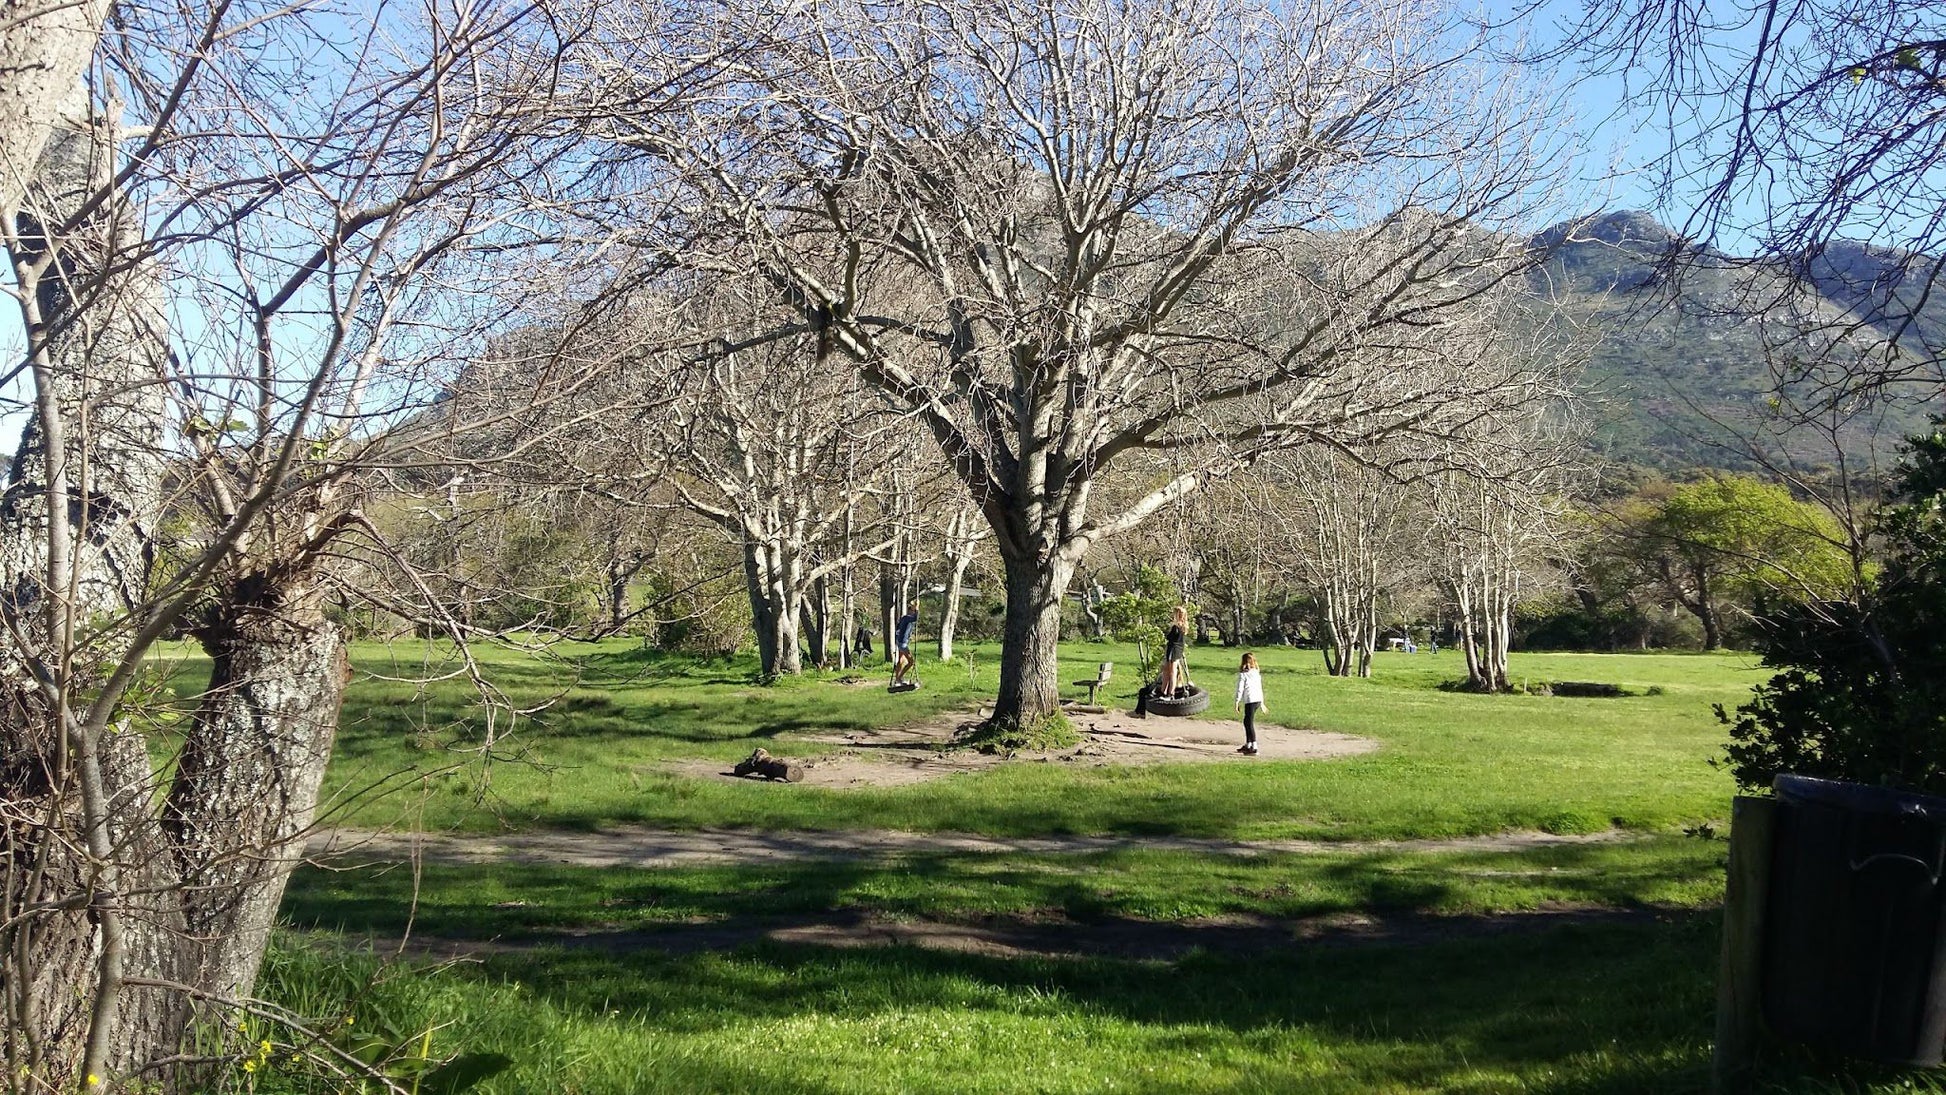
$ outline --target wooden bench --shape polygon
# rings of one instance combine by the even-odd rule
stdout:
[[[1091,706],[1097,705],[1097,694],[1100,688],[1110,681],[1112,674],[1112,662],[1104,662],[1099,664],[1097,677],[1091,680],[1078,680],[1071,682],[1075,686],[1088,688],[1086,703]]]

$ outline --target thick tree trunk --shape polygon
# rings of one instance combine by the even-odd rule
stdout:
[[[1060,711],[1058,656],[1062,605],[1074,567],[1056,554],[1047,562],[1003,556],[1007,598],[999,688],[993,719],[996,724],[1011,726],[1031,726]]]
[[[801,659],[798,643],[799,594],[788,572],[789,565],[776,548],[753,535],[746,534],[743,543],[747,595],[751,606],[752,623],[758,646],[761,674],[767,678],[801,672]]]
[[[245,997],[252,988],[288,876],[300,860],[303,839],[314,818],[319,788],[334,743],[349,666],[340,630],[323,617],[319,592],[302,579],[279,588],[274,579],[254,573],[236,584],[220,610],[199,632],[212,664],[211,680],[178,763],[178,772],[165,806],[164,823],[177,842],[186,885],[182,900],[190,939],[199,944],[197,986],[226,997]]]
[[[79,842],[8,825],[5,862],[18,880],[22,864],[40,867],[25,890],[9,886],[9,903],[58,902],[80,893],[94,899],[82,910],[26,918],[5,934],[9,964],[36,971],[24,993],[8,989],[6,1039],[12,1076],[31,1076],[48,1091],[82,1088],[82,1046],[100,996],[98,970],[106,950],[118,950],[121,977],[186,986],[187,991],[144,985],[124,987],[117,995],[105,1072],[116,1081],[138,1080],[165,1092],[197,1087],[201,1079],[159,1062],[176,1055],[193,1020],[214,1001],[246,998],[252,990],[288,876],[301,858],[301,841],[313,818],[320,783],[330,754],[348,670],[339,632],[324,620],[315,595],[293,606],[253,575],[202,636],[213,661],[211,681],[179,754],[177,769],[159,820],[151,810],[153,779],[141,734],[112,732],[101,747],[116,809],[108,821],[117,851],[110,876],[71,851]],[[113,931],[103,925],[103,912],[114,915]]]
[[[0,171],[0,217],[13,215],[55,126],[60,121],[59,105],[70,101],[93,55],[109,8],[107,0],[49,3],[44,0],[3,0],[0,4],[0,19],[8,29],[0,38],[0,148],[5,150],[6,165]]]
[[[119,200],[99,201],[83,224],[67,223],[99,195],[112,173],[112,145],[102,125],[58,112],[58,95],[32,120],[47,136],[19,222],[21,248],[13,254],[37,401],[0,501],[0,609],[10,620],[0,639],[0,817],[0,952],[11,975],[0,979],[8,1083],[25,1089],[79,1090],[88,1071],[122,1076],[175,1049],[183,1028],[183,998],[154,988],[128,986],[127,977],[185,980],[175,860],[150,809],[155,783],[145,740],[122,721],[86,724],[88,696],[102,682],[93,666],[112,665],[129,652],[115,629],[86,640],[87,622],[120,618],[147,592],[149,535],[160,509],[163,333],[158,272],[138,255],[131,213]],[[64,690],[65,709],[34,680],[37,675]]]

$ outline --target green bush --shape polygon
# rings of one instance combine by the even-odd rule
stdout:
[[[1726,754],[1738,783],[1747,789],[1767,788],[1777,772],[1787,772],[1946,793],[1946,434],[1936,429],[1930,436],[1909,440],[1895,486],[1902,503],[1886,511],[1881,526],[1888,549],[1885,564],[1856,600],[1789,603],[1761,616],[1763,664],[1779,671],[1732,715],[1717,705],[1717,716],[1732,728]]]

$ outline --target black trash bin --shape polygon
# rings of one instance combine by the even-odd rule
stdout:
[[[1855,1057],[1922,1066],[1939,1065],[1946,1042],[1946,893],[1941,874],[1946,867],[1946,799],[1872,786],[1781,774],[1773,784],[1779,802],[1764,935],[1763,996],[1765,1022],[1781,1037]]]

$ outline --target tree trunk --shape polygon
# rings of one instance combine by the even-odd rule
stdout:
[[[630,588],[634,579],[647,564],[648,556],[638,551],[612,556],[607,567],[607,590],[608,628],[611,633],[619,633],[626,624],[631,611]]]
[[[1074,567],[1057,554],[1049,561],[1003,555],[1007,598],[998,694],[992,721],[1003,726],[1033,726],[1060,711],[1058,656],[1062,605]]]
[[[839,663],[842,668],[849,669],[856,667],[856,656],[852,650],[858,625],[854,567],[848,563],[842,568],[841,597],[841,622],[839,630]],[[849,554],[851,548],[848,533],[845,549]]]
[[[1698,579],[1696,600],[1694,610],[1700,621],[1704,630],[1704,651],[1713,651],[1720,648],[1722,639],[1720,623],[1706,574],[1698,573]]]
[[[301,859],[303,837],[313,821],[319,788],[331,753],[350,668],[340,630],[323,617],[320,592],[305,578],[282,580],[252,573],[236,584],[219,612],[198,634],[212,662],[211,681],[179,759],[177,777],[165,804],[164,823],[179,846],[185,884],[184,905],[189,937],[201,945],[197,986],[226,997],[245,997],[252,987],[289,874]]]
[[[787,577],[785,562],[775,547],[752,535],[746,535],[743,544],[747,591],[760,660],[760,673],[767,678],[799,673],[801,669],[798,635],[799,600],[794,585]]]
[[[5,149],[9,168],[0,174],[0,216],[13,216],[33,176],[26,168],[37,164],[60,119],[59,105],[71,101],[93,56],[110,4],[103,0],[51,4],[43,0],[5,0],[0,3],[0,18],[8,28],[0,38],[0,146]]]
[[[1102,602],[1105,598],[1105,591],[1093,575],[1090,574],[1084,578],[1084,588],[1082,598],[1082,608],[1089,622],[1090,637],[1099,640],[1106,637],[1106,624],[1100,610]]]
[[[899,599],[900,587],[894,576],[896,568],[891,562],[880,562],[878,569],[878,580],[880,607],[880,631],[883,638],[882,653],[886,664],[894,660],[894,634],[901,607]]]
[[[828,577],[821,575],[812,585],[811,596],[804,598],[803,611],[805,638],[810,663],[817,668],[828,665],[831,615]]]
[[[957,624],[960,614],[965,574],[971,563],[971,556],[954,554],[951,558],[951,566],[948,572],[938,633],[938,657],[941,662],[950,662],[953,657],[953,646]]]
[[[0,638],[0,798],[9,807],[0,821],[0,952],[10,976],[0,978],[8,1084],[22,1089],[79,1090],[89,1070],[120,1077],[174,1050],[184,1027],[184,997],[126,983],[131,976],[185,981],[175,860],[150,809],[155,781],[145,739],[124,722],[87,722],[89,693],[103,683],[98,670],[129,655],[121,628],[84,638],[86,621],[120,619],[147,593],[149,537],[161,505],[164,331],[159,274],[131,234],[137,220],[115,195],[99,201],[113,169],[109,123],[59,111],[60,93],[37,105],[40,138],[22,145],[41,148],[13,255],[37,403],[0,500],[0,608],[11,624]],[[63,688],[65,707],[35,682],[35,673]],[[55,86],[81,92],[74,70]],[[17,27],[9,31],[4,53],[15,56]],[[69,224],[90,201],[95,210],[83,223]]]

